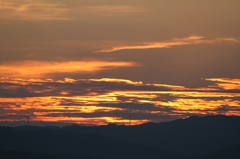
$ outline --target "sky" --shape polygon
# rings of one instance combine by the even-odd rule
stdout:
[[[0,125],[26,124],[29,118],[32,124],[42,123],[46,124],[55,123],[94,125],[104,125],[110,123],[133,125],[149,122],[162,122],[182,118],[186,118],[193,115],[215,115],[219,114],[230,115],[239,115],[240,107],[240,19],[239,0],[152,0],[29,0],[0,0]]]

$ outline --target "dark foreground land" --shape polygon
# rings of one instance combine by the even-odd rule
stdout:
[[[221,159],[240,159],[240,117],[220,116],[208,116],[206,117],[191,117],[187,119],[181,119],[170,122],[162,123],[148,123],[137,126],[119,126],[112,124],[105,126],[82,126],[74,125],[61,128],[57,127],[44,127],[24,126],[11,128],[9,127],[0,127],[0,158],[3,159],[157,159]]]

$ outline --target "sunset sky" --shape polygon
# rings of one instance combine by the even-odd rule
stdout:
[[[0,125],[26,124],[29,116],[31,123],[71,123],[93,125],[99,125],[111,123],[128,124],[131,117],[131,125],[149,122],[160,122],[197,115],[212,115],[220,113],[227,115],[240,115],[240,17],[240,0],[220,0],[216,1],[202,0],[53,0],[0,0]]]

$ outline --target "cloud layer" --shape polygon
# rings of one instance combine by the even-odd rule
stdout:
[[[164,121],[179,118],[186,117],[190,115],[207,115],[218,114],[220,108],[221,113],[227,115],[238,115],[240,103],[240,92],[239,85],[240,79],[205,79],[217,82],[205,88],[187,88],[180,86],[161,84],[145,84],[140,81],[134,81],[123,79],[111,79],[107,78],[101,79],[66,79],[57,81],[50,79],[45,80],[35,79],[30,80],[18,79],[12,79],[2,78],[0,84],[0,103],[2,116],[1,117],[1,122],[12,121],[25,120],[27,116],[31,116],[31,120],[37,122],[60,122],[86,124],[106,124],[112,122],[116,123],[127,124],[130,114],[133,121],[132,124],[138,124],[151,121],[154,122]],[[222,82],[225,84],[224,87],[218,84]]]

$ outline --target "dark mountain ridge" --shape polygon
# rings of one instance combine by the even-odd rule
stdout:
[[[15,151],[27,152],[42,153],[53,155],[66,156],[84,157],[97,158],[110,158],[119,159],[126,158],[124,159],[137,158],[141,159],[145,158],[154,159],[154,158],[173,159],[181,154],[174,153],[156,148],[138,144],[126,141],[115,140],[104,137],[100,135],[89,133],[78,133],[61,130],[45,129],[40,130],[34,131],[29,130],[7,129],[0,131],[0,138],[1,142],[0,145],[0,149]]]
[[[119,126],[112,124],[104,126],[82,126],[74,125],[61,128],[57,127],[42,127],[24,126],[12,128],[6,127],[0,127],[0,149],[16,151],[43,153],[54,155],[99,158],[113,158],[118,159],[123,158],[127,159],[134,158],[142,159],[144,158],[181,159],[191,155],[194,159],[206,155],[210,157],[212,152],[221,150],[222,151],[227,148],[240,143],[240,117],[230,116],[207,116],[205,117],[190,117],[186,119],[180,119],[164,123],[147,123],[135,126]]]
[[[196,116],[185,119],[178,119],[171,122],[159,123],[148,123],[137,126],[120,126],[116,127],[108,126],[95,127],[69,126],[63,128],[64,130],[78,132],[89,132],[99,134],[113,139],[124,140],[159,148],[186,154],[195,155],[203,154],[228,147],[236,144],[240,144],[240,117],[234,116],[225,116],[220,115],[216,116],[212,116],[198,117]]]

